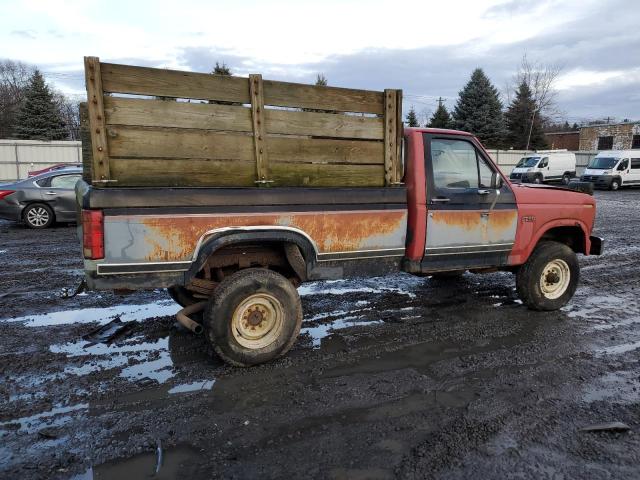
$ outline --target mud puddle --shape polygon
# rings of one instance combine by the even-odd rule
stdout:
[[[70,480],[118,480],[151,478],[159,480],[172,480],[184,478],[184,471],[186,467],[191,467],[201,460],[201,454],[193,447],[186,445],[182,445],[165,449],[160,444],[154,452],[140,454],[130,458],[111,461],[103,464],[91,467],[84,472],[70,478]]]

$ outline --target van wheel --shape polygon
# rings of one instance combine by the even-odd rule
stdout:
[[[533,183],[536,184],[541,184],[543,181],[542,177],[540,175],[536,175],[533,180]]]
[[[203,319],[209,341],[222,359],[231,365],[245,367],[267,362],[283,355],[290,349],[299,335],[302,319],[302,308],[300,298],[296,289],[288,279],[272,270],[252,268],[240,271],[224,279],[219,285],[204,311]]]
[[[620,180],[616,178],[614,178],[611,183],[610,186],[610,190],[616,191],[617,190],[620,188]]]
[[[545,241],[538,244],[525,264],[520,267],[516,275],[516,287],[519,297],[527,307],[533,310],[551,311],[559,309],[568,303],[574,294],[579,280],[579,264],[575,253],[567,245],[553,241]]]
[[[568,174],[564,174],[562,178],[562,183],[563,185],[567,185],[569,184],[571,180],[571,176]]]
[[[174,301],[183,307],[187,307],[203,300],[201,299],[195,298],[193,293],[184,287],[179,285],[175,285],[167,288],[168,293]]]
[[[34,203],[26,207],[23,212],[23,219],[27,227],[34,229],[42,229],[50,227],[54,221],[54,214],[51,208],[45,204],[39,203]]]

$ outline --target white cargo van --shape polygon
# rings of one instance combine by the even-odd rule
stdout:
[[[576,161],[575,154],[566,150],[551,150],[539,151],[526,155],[521,159],[513,170],[510,175],[510,179],[516,182],[531,183],[560,182],[566,185],[576,174]]]
[[[584,172],[580,177],[581,181],[585,181],[593,183],[595,188],[607,188],[612,190],[616,190],[623,186],[640,185],[640,150],[610,150],[600,152],[590,161]]]

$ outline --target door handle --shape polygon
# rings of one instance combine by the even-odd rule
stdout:
[[[45,192],[46,195],[57,195],[57,192],[47,191],[49,192]]]
[[[477,193],[480,195],[486,195],[492,192],[490,191],[492,190],[484,189],[479,189]]]
[[[435,203],[446,203],[450,202],[450,199],[448,198],[434,198],[430,200],[432,201],[430,202]]]

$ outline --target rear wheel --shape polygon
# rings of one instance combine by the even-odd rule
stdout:
[[[567,185],[569,184],[571,180],[571,176],[568,174],[564,174],[562,178],[562,183],[563,185]]]
[[[240,271],[224,279],[219,285],[205,310],[203,317],[208,339],[220,357],[228,363],[237,366],[251,366],[269,361],[285,354],[297,339],[302,321],[302,310],[300,298],[294,285],[283,276],[271,270],[253,268]]]
[[[579,264],[575,253],[566,245],[552,240],[539,243],[525,264],[521,266],[516,275],[516,281],[517,293],[525,305],[531,309],[549,311],[558,309],[567,304],[575,292],[579,279]]]
[[[54,214],[51,208],[45,204],[35,203],[26,207],[23,212],[23,220],[28,227],[34,229],[42,229],[50,227],[54,221]]]

